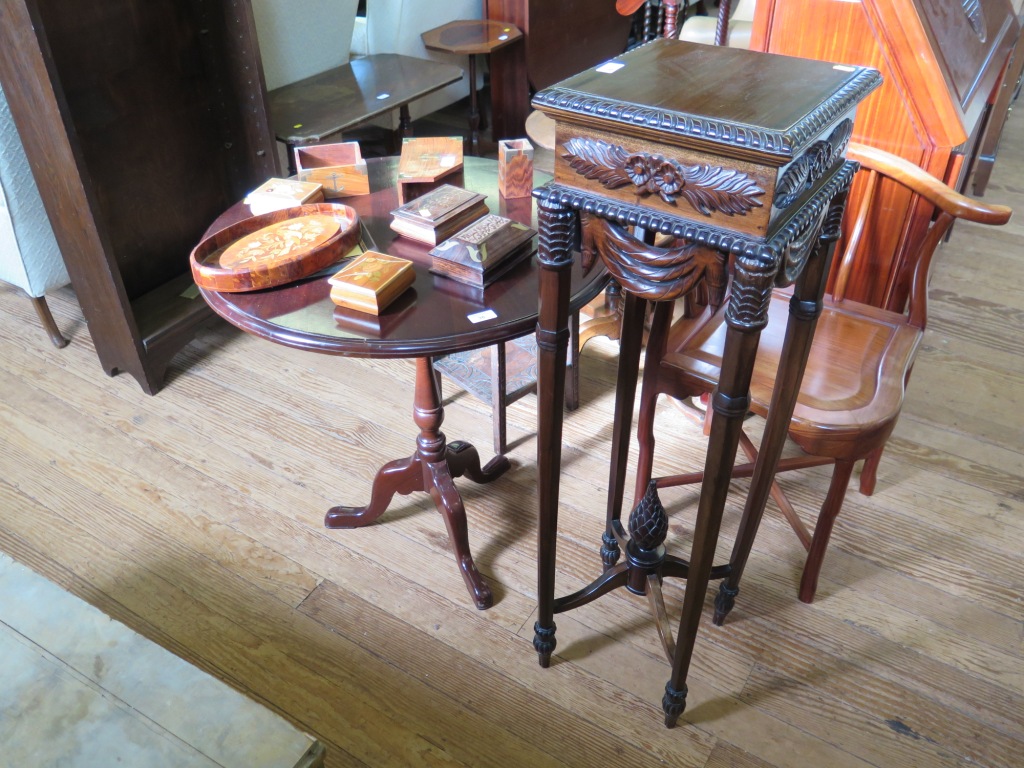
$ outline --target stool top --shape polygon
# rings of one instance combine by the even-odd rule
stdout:
[[[518,40],[523,36],[521,30],[511,23],[485,19],[477,20],[457,20],[427,31],[420,35],[425,47],[429,49],[464,55],[488,54]]]

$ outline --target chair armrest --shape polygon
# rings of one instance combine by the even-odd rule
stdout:
[[[892,177],[926,199],[938,208],[954,217],[980,223],[998,225],[1008,223],[1013,210],[1007,206],[986,204],[957,192],[941,181],[907,160],[878,148],[851,142],[847,153],[848,159],[857,161],[864,167]]]

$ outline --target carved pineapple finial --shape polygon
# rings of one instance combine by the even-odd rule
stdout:
[[[644,496],[630,514],[628,525],[631,540],[638,549],[649,552],[658,549],[665,541],[668,530],[668,516],[658,496],[656,482],[652,479],[648,484]]]

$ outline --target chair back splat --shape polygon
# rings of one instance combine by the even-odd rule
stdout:
[[[862,164],[856,182],[863,191],[857,207],[847,211],[830,291],[825,297],[798,399],[789,427],[789,437],[805,454],[780,461],[777,472],[833,463],[833,477],[812,532],[806,528],[777,482],[773,482],[772,496],[808,552],[799,589],[800,600],[812,602],[832,527],[842,505],[855,462],[864,460],[859,489],[865,494],[873,493],[881,453],[898,419],[911,370],[927,321],[928,274],[934,255],[956,219],[994,225],[1007,223],[1012,212],[1004,206],[987,205],[958,193],[908,161],[873,147],[850,143],[847,157]],[[714,304],[695,316],[673,319],[672,306],[655,313],[645,365],[638,422],[639,455],[634,502],[641,498],[653,474],[655,404],[660,393],[683,400],[708,396],[715,389],[720,374],[725,333],[724,311]],[[900,197],[933,209],[929,225],[916,238],[893,269],[877,276],[885,282],[886,305],[900,280],[909,281],[908,299],[902,310],[873,306],[846,299],[849,276],[871,262],[872,248],[878,246],[870,223],[884,215],[887,204]],[[773,396],[791,289],[776,289],[770,302],[768,327],[762,332],[751,386],[751,411],[765,416]],[[722,593],[734,597],[760,519],[743,519],[730,561],[730,574],[722,583]],[[750,476],[757,453],[756,443],[744,434],[739,441],[747,462],[736,467],[732,477]],[[703,482],[702,472],[688,472],[655,479],[658,487]],[[732,599],[716,601],[716,623],[721,623],[731,607]]]

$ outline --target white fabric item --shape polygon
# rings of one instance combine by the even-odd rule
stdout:
[[[42,297],[48,290],[68,284],[70,280],[26,156],[22,142],[11,116],[6,97],[0,88],[0,280],[15,285],[32,297]]]
[[[272,90],[341,65],[348,61],[359,0],[252,0],[252,4],[267,90]]]
[[[726,43],[728,47],[749,49],[756,4],[756,0],[736,0],[731,10]],[[678,38],[685,41],[707,44],[714,44],[717,25],[717,9],[711,6],[708,16],[694,16],[689,18],[682,24]]]

